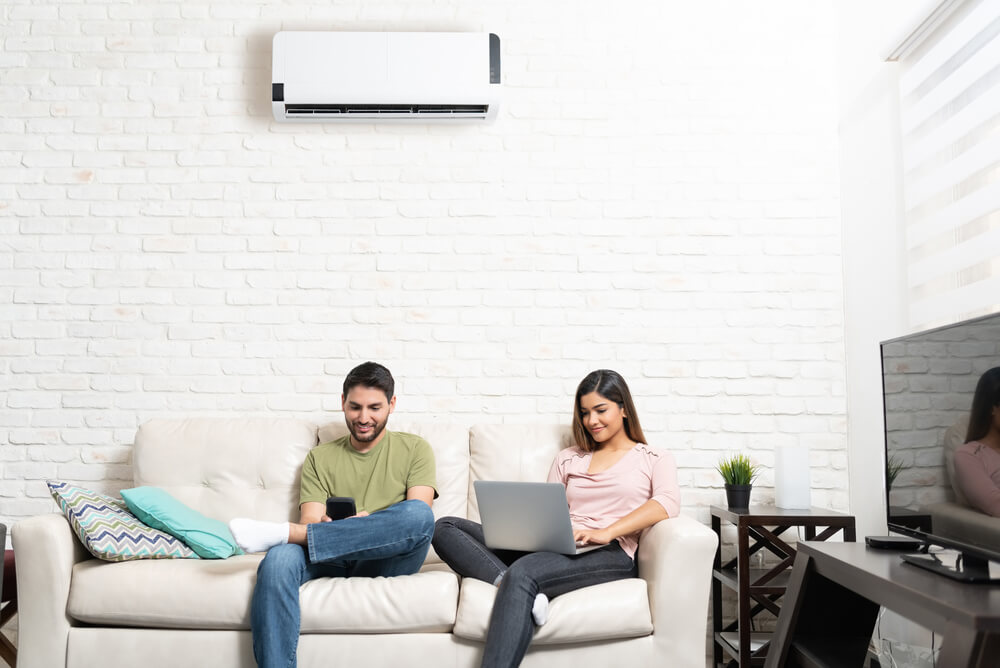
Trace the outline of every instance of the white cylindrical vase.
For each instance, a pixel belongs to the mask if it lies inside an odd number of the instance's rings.
[[[777,446],[775,453],[775,505],[780,508],[787,509],[810,509],[810,484],[809,451],[808,447],[794,446]]]

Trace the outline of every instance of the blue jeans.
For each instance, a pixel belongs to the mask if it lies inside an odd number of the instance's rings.
[[[536,595],[540,592],[550,598],[587,586],[638,576],[634,561],[615,540],[605,547],[578,555],[565,555],[548,552],[529,553],[505,550],[491,550],[485,546],[481,525],[472,521],[455,517],[444,517],[436,523],[433,544],[437,553],[451,568],[464,577],[470,577],[491,583],[501,576],[487,632],[482,663],[483,668],[512,668],[519,665],[530,643],[534,630],[531,611]]]
[[[287,668],[296,666],[296,651],[300,628],[299,587],[307,581],[322,577],[367,577],[405,575],[417,572],[425,559],[433,532],[434,514],[425,502],[413,499],[401,502],[366,517],[312,524],[307,526],[307,548],[293,544],[280,545],[270,549],[259,566],[251,607],[251,626],[255,659],[261,668]]]

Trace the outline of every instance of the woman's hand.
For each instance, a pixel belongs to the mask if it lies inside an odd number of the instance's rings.
[[[610,543],[615,537],[611,532],[606,529],[595,530],[579,529],[574,529],[574,540],[579,545],[585,545],[589,544],[598,545],[602,545]]]

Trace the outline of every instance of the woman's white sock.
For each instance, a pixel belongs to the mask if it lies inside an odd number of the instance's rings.
[[[545,624],[547,620],[548,606],[549,601],[546,595],[542,593],[538,593],[536,596],[531,613],[536,625],[541,626]]]
[[[259,521],[246,518],[235,518],[229,522],[229,527],[238,545],[247,553],[260,552],[265,552],[272,547],[288,543],[289,522],[271,522]]]

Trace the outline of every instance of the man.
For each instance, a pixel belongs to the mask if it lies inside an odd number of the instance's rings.
[[[415,574],[424,561],[435,528],[431,505],[437,495],[435,460],[428,442],[414,435],[384,430],[395,405],[394,381],[388,368],[369,361],[353,369],[344,380],[342,402],[349,435],[312,449],[303,466],[300,489],[300,522],[271,523],[237,518],[229,523],[237,543],[247,552],[268,551],[259,568],[251,608],[251,624],[256,662],[263,668],[294,666],[300,626],[299,586],[317,577],[367,577]],[[353,497],[358,514],[334,522],[326,514],[326,499],[332,496]]]

